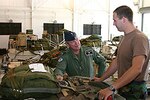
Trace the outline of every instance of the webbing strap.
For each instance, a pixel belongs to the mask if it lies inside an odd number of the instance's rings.
[[[22,90],[17,90],[10,88],[6,88],[2,87],[3,92],[8,93],[18,92],[20,94],[33,93],[48,93],[55,94],[60,93],[61,89],[59,88],[25,88]]]
[[[53,94],[60,93],[61,89],[59,88],[24,88],[22,91],[22,93],[34,93],[32,92],[37,93],[52,93]]]
[[[9,71],[8,70],[7,76],[8,74],[8,78],[10,81],[12,88],[19,88],[19,86],[18,82],[15,81],[14,76],[14,69],[13,69]]]

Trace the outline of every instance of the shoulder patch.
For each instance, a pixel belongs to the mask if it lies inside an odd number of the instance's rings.
[[[58,61],[59,62],[63,61],[63,58],[59,58]]]
[[[85,51],[85,55],[88,56],[93,55],[93,51],[94,50],[90,49]]]

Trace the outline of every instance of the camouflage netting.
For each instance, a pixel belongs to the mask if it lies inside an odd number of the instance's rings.
[[[59,46],[58,48],[54,49],[53,49],[49,52],[44,54],[39,61],[40,63],[44,63],[43,64],[48,66],[52,68],[55,68],[58,60],[60,56],[64,51],[65,53],[65,51],[67,47],[65,46]]]
[[[81,41],[81,45],[84,45],[90,47],[100,47],[101,45],[101,37],[97,35],[94,34],[89,37],[84,39],[79,40]]]
[[[35,40],[28,41],[28,49],[34,51],[43,50],[41,49],[46,50],[50,50],[54,47],[52,47],[47,39],[39,39],[35,41]]]

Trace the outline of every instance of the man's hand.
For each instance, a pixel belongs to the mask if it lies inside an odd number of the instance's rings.
[[[95,77],[92,79],[94,81],[101,82],[101,78]]]
[[[104,88],[106,89],[101,89],[99,92],[99,100],[111,100],[112,99],[111,95],[113,94],[113,90],[112,92],[109,88]]]
[[[59,75],[56,75],[56,79],[59,81],[62,81],[63,80],[63,76]]]

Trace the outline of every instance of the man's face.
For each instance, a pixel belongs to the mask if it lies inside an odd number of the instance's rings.
[[[123,19],[119,19],[116,13],[113,13],[113,21],[114,19],[113,25],[115,25],[118,30],[118,31],[122,32],[123,30],[123,26],[122,28],[123,24]]]
[[[76,40],[68,41],[65,42],[68,44],[69,48],[73,49],[74,50],[79,50],[81,46],[80,42],[78,38],[74,39]]]

